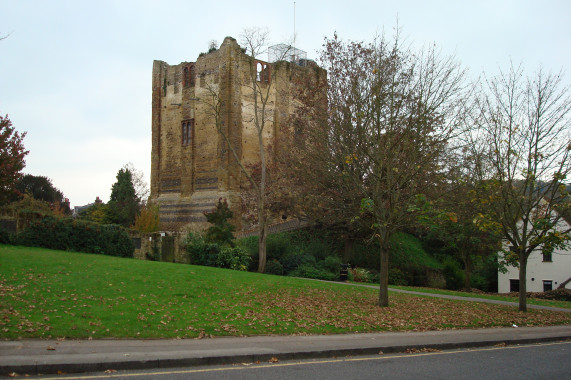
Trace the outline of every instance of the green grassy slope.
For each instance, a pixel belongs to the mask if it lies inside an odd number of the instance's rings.
[[[215,335],[296,334],[321,334],[357,331],[414,330],[512,325],[512,321],[520,325],[538,325],[571,323],[571,314],[537,311],[521,314],[514,308],[475,303],[442,300],[398,294],[391,294],[391,307],[382,309],[375,306],[378,290],[322,282],[188,265],[152,262],[34,248],[0,245],[0,337],[4,339],[31,338],[102,338],[106,337],[127,338],[191,338]]]

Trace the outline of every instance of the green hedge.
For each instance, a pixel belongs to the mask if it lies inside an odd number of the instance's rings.
[[[133,258],[134,246],[128,233],[123,227],[116,225],[103,225],[92,222],[67,218],[59,218],[47,216],[37,221],[32,223],[24,230],[16,235],[15,243],[19,245],[39,247],[80,252],[93,253]]]
[[[240,247],[233,247],[226,245],[220,245],[216,243],[207,243],[202,236],[191,232],[186,239],[186,250],[190,257],[191,264],[196,265],[210,266],[215,267],[246,271],[252,260],[244,248]]]

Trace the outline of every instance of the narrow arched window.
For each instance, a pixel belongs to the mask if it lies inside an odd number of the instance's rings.
[[[182,121],[181,126],[181,142],[183,146],[187,146],[192,144],[192,140],[194,132],[194,119],[190,119]]]
[[[190,84],[189,71],[188,67],[184,67],[183,72],[183,87],[187,88]]]

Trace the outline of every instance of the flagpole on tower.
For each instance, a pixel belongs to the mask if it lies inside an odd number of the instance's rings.
[[[294,53],[295,55],[296,38],[296,2],[294,1],[294,28],[293,43]]]

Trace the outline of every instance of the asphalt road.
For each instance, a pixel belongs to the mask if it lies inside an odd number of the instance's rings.
[[[432,379],[566,379],[571,379],[571,342],[552,343],[471,349],[393,354],[382,354],[373,356],[266,363],[245,363],[236,365],[184,368],[164,370],[138,371],[120,371],[108,373],[95,373],[78,376],[46,376],[42,378],[77,379],[96,379],[100,378],[127,379],[286,379]]]

